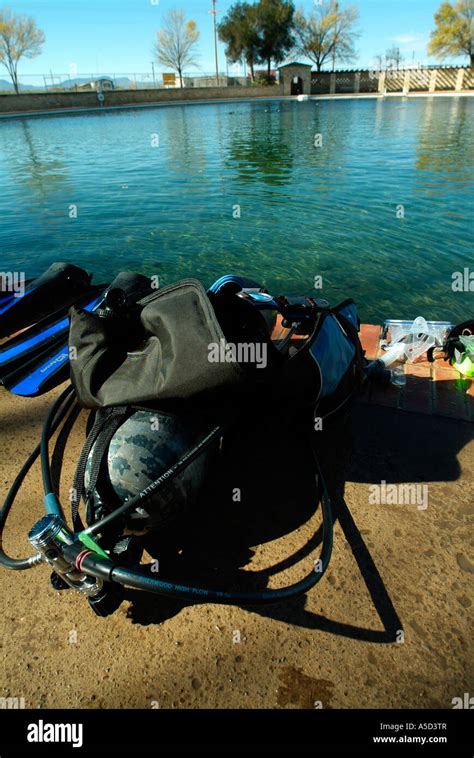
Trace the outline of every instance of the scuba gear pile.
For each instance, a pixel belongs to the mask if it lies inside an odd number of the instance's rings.
[[[26,559],[12,559],[0,547],[0,564],[11,569],[26,569],[46,561],[52,569],[55,588],[75,587],[83,592],[98,615],[112,614],[123,598],[123,587],[130,587],[187,600],[233,604],[274,603],[306,592],[322,578],[331,557],[333,520],[329,495],[316,456],[315,463],[321,489],[322,543],[320,555],[305,578],[285,588],[253,591],[230,591],[197,587],[150,576],[138,566],[142,552],[141,534],[168,526],[194,500],[226,430],[246,420],[249,407],[270,414],[276,405],[291,417],[303,418],[310,439],[317,421],[337,412],[359,391],[368,376],[359,339],[356,306],[349,300],[332,309],[326,301],[309,298],[272,298],[259,284],[234,276],[221,277],[206,293],[198,281],[188,280],[154,291],[149,280],[127,289],[128,275],[119,275],[97,309],[72,308],[69,348],[75,354],[71,364],[72,383],[53,404],[45,424],[40,445],[35,449],[13,483],[0,515],[0,536],[21,483],[40,453],[47,514],[29,531],[30,542],[38,552]],[[72,519],[74,532],[68,529],[50,474],[49,440],[69,414],[77,413],[78,405],[93,410],[94,422],[82,451],[72,490]],[[280,342],[279,349],[272,343],[269,330],[277,317],[298,339]],[[219,361],[210,360],[211,347],[222,348]],[[85,527],[80,516],[81,499],[85,501]],[[258,365],[255,356],[265,356],[265,365]]]

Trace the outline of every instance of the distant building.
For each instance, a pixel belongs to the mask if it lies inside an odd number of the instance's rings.
[[[280,82],[283,86],[284,95],[309,95],[311,92],[311,65],[294,62],[279,67],[279,72]]]
[[[223,75],[217,80],[214,75],[190,77],[183,77],[183,85],[186,87],[213,87],[217,86],[222,87],[228,86],[228,77]]]
[[[113,80],[109,78],[103,77],[84,84],[78,85],[78,89],[83,90],[93,90],[98,92],[115,90],[115,88]]]

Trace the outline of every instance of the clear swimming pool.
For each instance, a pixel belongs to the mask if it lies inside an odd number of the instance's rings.
[[[261,101],[178,106],[5,121],[0,123],[0,269],[38,273],[54,260],[69,260],[96,272],[96,281],[110,278],[117,270],[132,269],[159,276],[162,285],[186,276],[199,277],[206,285],[223,273],[244,273],[263,281],[273,293],[321,295],[334,302],[350,296],[358,302],[363,321],[416,317],[461,320],[472,312],[473,292],[452,292],[452,273],[473,270],[473,229],[474,99],[451,97],[377,100]]]

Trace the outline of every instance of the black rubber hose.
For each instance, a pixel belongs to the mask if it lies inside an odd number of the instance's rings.
[[[308,591],[318,583],[325,572],[331,558],[333,542],[333,517],[330,498],[320,472],[319,476],[323,487],[321,502],[323,525],[323,541],[317,569],[316,568],[302,580],[281,589],[273,589],[237,592],[204,588],[163,581],[149,576],[135,570],[119,566],[92,553],[81,560],[81,567],[85,573],[99,578],[118,583],[125,586],[187,601],[196,602],[196,601],[235,605],[259,605],[276,603],[302,594]],[[64,555],[73,563],[85,546],[76,543],[62,548]]]
[[[49,441],[53,433],[53,427],[58,428],[53,424],[61,406],[74,391],[73,385],[69,385],[54,402],[49,411],[43,427],[40,444],[41,466],[44,494],[54,493],[49,455]],[[61,414],[61,420],[66,416]],[[71,404],[75,401],[73,397]]]
[[[14,570],[23,570],[28,569],[42,562],[42,558],[38,554],[22,559],[15,559],[8,556],[4,551],[2,545],[2,539],[3,533],[10,510],[22,485],[24,480],[41,452],[43,440],[33,451],[23,465],[16,477],[7,495],[0,513],[0,565],[6,568]],[[73,388],[69,387],[61,395],[54,404],[56,418],[52,414],[53,407],[48,417],[49,421],[49,436],[44,443],[47,449],[49,439],[61,423],[75,402],[75,397],[70,396]],[[66,401],[63,408],[59,410],[64,401]]]

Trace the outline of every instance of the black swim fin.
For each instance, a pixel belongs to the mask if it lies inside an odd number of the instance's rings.
[[[68,334],[62,333],[61,337],[51,342],[47,348],[41,351],[30,360],[25,362],[3,378],[1,382],[6,389],[14,394],[26,397],[32,397],[44,394],[67,379],[69,375],[69,356]],[[105,307],[107,294],[112,290],[120,289],[126,294],[128,303],[132,304],[155,291],[151,279],[140,274],[124,272],[119,274],[93,306],[86,309],[92,312],[100,311]]]
[[[41,276],[28,282],[22,282],[21,277],[15,282],[13,275],[10,282],[2,281],[4,291],[0,297],[0,338],[7,336],[39,321],[45,317],[63,308],[70,306],[77,300],[78,296],[90,289],[91,275],[84,270],[72,264],[66,263],[53,263]]]
[[[69,325],[68,313],[70,306],[68,305],[23,331],[19,334],[0,345],[0,385],[6,376],[19,368],[31,363],[38,355],[42,354],[67,340]],[[86,293],[81,295],[75,303],[87,310],[92,310],[99,302],[107,285],[103,284],[92,287]]]

